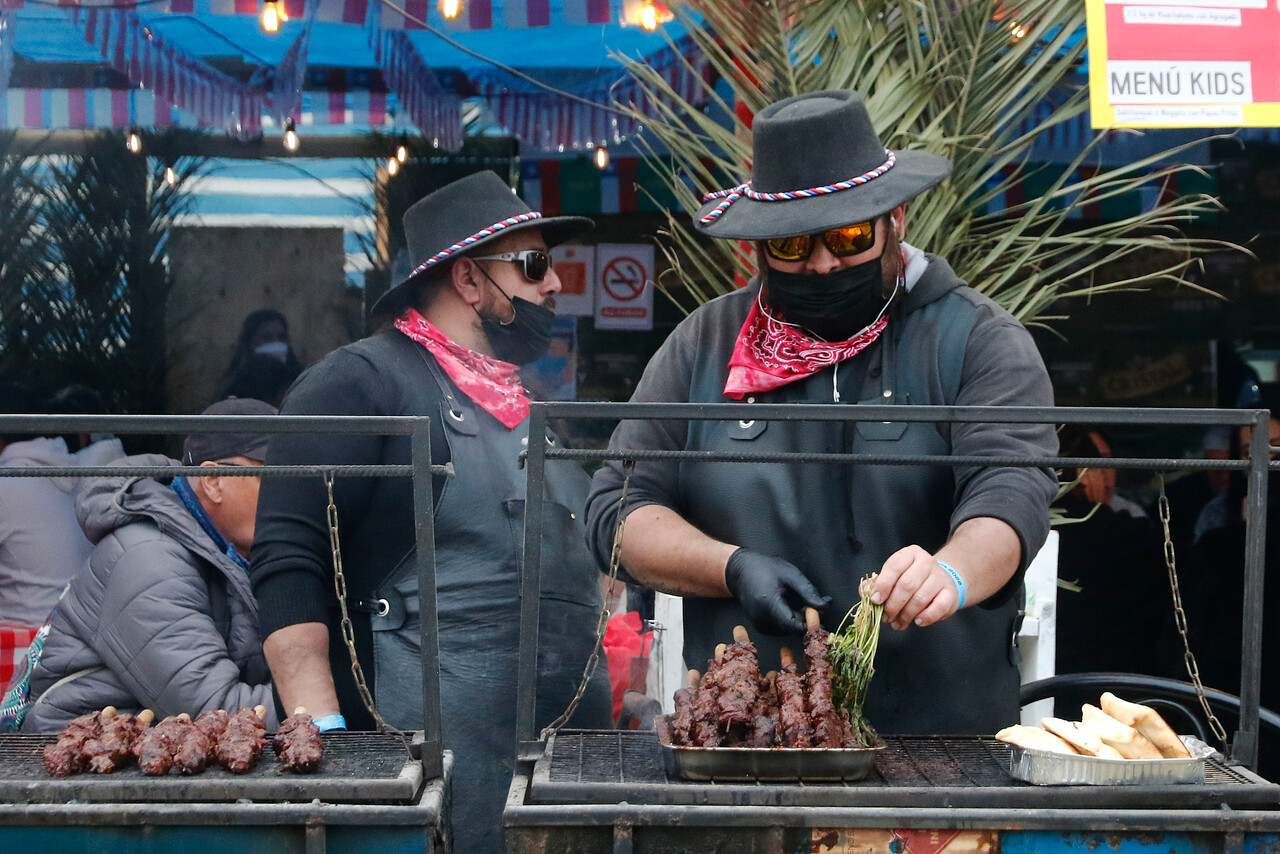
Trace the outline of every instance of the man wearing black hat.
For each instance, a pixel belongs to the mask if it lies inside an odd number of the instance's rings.
[[[798,645],[804,605],[823,609],[824,625],[833,629],[857,598],[858,579],[879,571],[874,594],[895,631],[882,636],[866,713],[872,725],[889,732],[992,732],[1018,719],[1018,675],[1009,644],[1017,629],[1021,572],[1045,540],[1055,481],[1052,470],[996,467],[761,465],[685,461],[638,463],[629,485],[622,561],[636,581],[684,596],[685,662],[696,669],[744,621],[756,628],[762,662],[776,662],[780,645]],[[632,400],[643,401],[921,405],[1052,405],[1051,385],[1031,337],[1013,317],[957,278],[945,261],[904,243],[907,201],[947,177],[951,164],[926,152],[885,150],[858,94],[826,90],[786,99],[763,109],[754,119],[753,181],[709,196],[694,222],[708,236],[755,241],[762,272],[748,287],[709,302],[682,323],[650,362]],[[736,422],[622,422],[610,448],[816,454],[1050,456],[1057,446],[1052,426],[887,422],[767,422],[759,419]],[[599,561],[610,554],[622,487],[621,465],[612,462],[596,473],[587,526]]]
[[[457,851],[497,851],[502,849],[501,812],[514,764],[519,605],[525,478],[517,463],[527,441],[528,402],[517,369],[545,354],[550,340],[552,297],[561,288],[547,249],[590,228],[584,217],[545,217],[527,207],[494,172],[485,171],[454,182],[416,202],[403,217],[409,252],[417,265],[412,275],[387,293],[374,309],[396,318],[393,328],[332,352],[302,375],[281,405],[284,414],[400,415],[431,417],[433,464],[453,463],[455,475],[434,481],[437,593],[444,743],[454,752],[452,821]],[[324,727],[372,728],[373,720],[359,698],[338,620],[324,486],[316,479],[274,479],[263,486],[253,569],[254,588],[261,602],[265,651],[285,706],[306,705]],[[403,730],[422,728],[422,695],[412,489],[408,478],[338,479],[334,492],[357,656],[383,719]],[[593,646],[600,599],[595,564],[585,546],[581,515],[589,482],[580,468],[564,463],[546,469],[550,514],[543,540],[538,722],[549,723],[572,699]],[[279,436],[272,445],[270,463],[409,464],[409,437]],[[600,670],[573,721],[579,727],[611,724],[607,681]]]
[[[29,686],[32,705],[22,724],[23,731],[56,731],[73,717],[109,706],[135,713],[149,707],[159,717],[217,709],[233,710],[265,705],[268,727],[277,723],[274,697],[258,634],[257,606],[248,582],[248,556],[254,543],[259,478],[253,476],[161,477],[93,477],[84,481],[75,503],[78,521],[94,547],[84,567],[72,579],[36,641]],[[183,465],[254,467],[263,465],[269,436],[255,433],[192,433],[183,444]],[[201,415],[236,416],[274,415],[276,408],[253,399],[231,399],[210,406]],[[123,458],[113,465],[161,467],[180,464],[162,455],[148,454]]]

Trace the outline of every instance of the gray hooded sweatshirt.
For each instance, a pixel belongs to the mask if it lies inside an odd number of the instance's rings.
[[[83,486],[76,505],[79,521],[94,548],[83,571],[76,575],[54,611],[53,625],[30,685],[36,699],[21,728],[28,732],[55,731],[73,717],[109,705],[132,713],[148,707],[161,716],[266,705],[268,727],[276,725],[275,704],[257,629],[257,610],[245,570],[220,551],[164,480],[132,477],[91,479]],[[177,461],[153,454],[120,460],[122,465],[179,465]]]
[[[33,627],[42,625],[69,579],[82,567],[92,547],[77,523],[74,506],[75,493],[80,481],[74,478],[46,478],[0,477],[0,620]],[[72,455],[62,439],[43,437],[9,444],[0,454],[0,466],[25,467],[62,467],[103,465],[125,455],[119,439],[100,440]]]

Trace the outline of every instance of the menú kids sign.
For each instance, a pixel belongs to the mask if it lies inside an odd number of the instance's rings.
[[[1093,127],[1183,127],[1280,126],[1280,0],[1087,0],[1091,118]]]

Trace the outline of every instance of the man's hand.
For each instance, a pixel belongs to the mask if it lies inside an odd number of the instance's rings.
[[[949,617],[958,610],[959,598],[958,586],[933,555],[919,546],[911,545],[897,551],[885,561],[874,586],[872,602],[876,604],[884,603],[883,619],[897,630],[904,630],[910,625],[927,626]]]
[[[725,572],[725,584],[756,627],[765,634],[774,635],[804,632],[803,606],[821,609],[830,603],[830,598],[822,596],[798,568],[783,560],[740,548],[729,557]]]

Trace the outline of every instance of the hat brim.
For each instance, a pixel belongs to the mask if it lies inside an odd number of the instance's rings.
[[[897,151],[894,167],[884,174],[862,185],[827,194],[783,201],[756,201],[745,196],[738,197],[716,220],[704,222],[700,219],[713,210],[722,200],[716,199],[704,204],[694,219],[694,225],[701,233],[718,238],[762,240],[816,233],[852,223],[870,220],[890,211],[936,185],[951,173],[951,163],[944,158],[922,151]]]
[[[505,228],[470,244],[460,255],[469,255],[476,249],[507,235],[534,228],[539,228],[549,249],[590,231],[595,225],[594,221],[586,217],[576,216],[556,216],[539,218]],[[443,259],[441,262],[406,278],[389,289],[374,304],[370,313],[392,313],[404,308],[409,291],[405,286],[421,276],[429,275],[436,267],[453,259]]]

